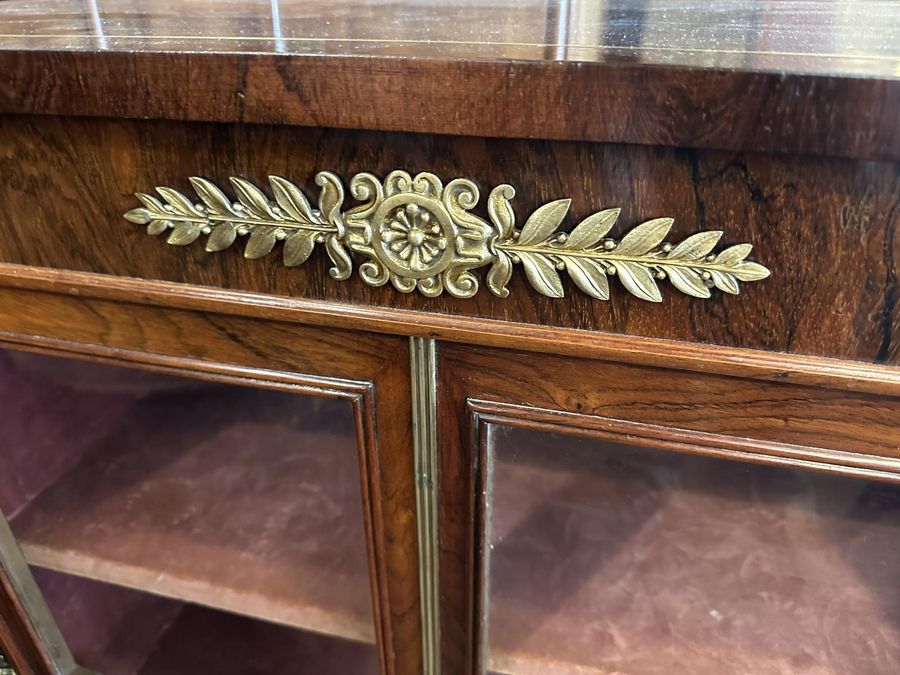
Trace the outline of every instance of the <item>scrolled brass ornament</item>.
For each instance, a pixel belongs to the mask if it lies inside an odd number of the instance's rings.
[[[504,298],[516,265],[521,265],[531,286],[545,297],[564,297],[563,271],[582,292],[601,300],[609,299],[609,278],[615,276],[633,296],[658,303],[663,299],[657,281],[667,279],[679,292],[706,299],[714,288],[737,295],[741,283],[768,278],[769,269],[747,259],[753,245],[740,243],[714,253],[722,231],[697,232],[677,244],[664,241],[674,221],[670,218],[656,218],[637,225],[617,239],[608,236],[619,216],[619,208],[606,209],[586,217],[569,232],[560,230],[570,206],[569,198],[550,202],[535,210],[518,230],[511,203],[516,191],[506,184],[495,187],[487,198],[487,219],[472,212],[480,200],[479,188],[469,179],[458,178],[444,185],[435,174],[392,171],[383,181],[368,172],[354,175],[348,189],[358,204],[344,211],[344,186],[332,172],[319,172],[315,178],[321,192],[315,209],[299,187],[279,176],[268,177],[273,199],[246,179],[231,177],[236,202],[206,178],[189,178],[200,203],[169,187],[155,188],[161,199],[142,192],[136,195],[142,206],[126,212],[125,219],[145,226],[152,236],[168,231],[168,244],[189,245],[205,234],[207,252],[228,249],[240,237],[246,237],[245,258],[266,257],[281,240],[284,265],[297,266],[307,261],[317,244],[324,246],[333,264],[329,275],[340,281],[350,277],[354,268],[351,253],[364,258],[358,272],[364,282],[376,287],[389,283],[404,293],[416,290],[431,298],[446,291],[456,298],[470,298],[478,291],[480,281],[472,270],[489,266],[485,279],[490,292]]]

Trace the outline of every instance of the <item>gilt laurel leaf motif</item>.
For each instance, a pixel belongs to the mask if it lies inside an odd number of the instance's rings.
[[[194,189],[198,195],[203,201],[207,207],[210,213],[218,215],[236,215],[233,210],[231,202],[228,198],[216,185],[205,179],[197,177],[190,177],[190,181]]]
[[[163,205],[154,196],[144,193],[138,193],[135,195],[148,211],[152,213],[162,213],[164,209]]]
[[[619,215],[620,208],[605,209],[586,218],[567,236],[564,247],[570,249],[583,249],[597,245],[604,236],[611,230]]]
[[[658,218],[640,224],[624,235],[617,248],[619,255],[644,255],[648,253],[662,242],[672,225],[673,220],[669,218]]]
[[[552,263],[544,255],[528,252],[519,253],[519,257],[524,267],[528,280],[535,289],[543,295],[555,298],[564,297],[564,291],[560,277]]]
[[[191,222],[182,222],[175,226],[167,240],[168,244],[180,246],[185,246],[194,242],[201,235],[201,225]]]
[[[627,261],[619,261],[616,268],[619,278],[628,291],[639,298],[649,301],[658,302],[662,300],[660,290],[647,267],[639,263]]]
[[[610,277],[617,277],[625,290],[644,301],[661,302],[660,280],[668,280],[677,291],[698,298],[709,298],[713,287],[731,295],[739,293],[741,283],[765,279],[771,272],[761,264],[746,260],[753,246],[738,244],[713,252],[724,233],[717,230],[694,233],[675,245],[665,241],[674,223],[670,218],[655,218],[637,225],[617,239],[609,236],[621,212],[618,208],[607,208],[586,217],[567,233],[562,225],[572,202],[564,198],[542,205],[529,215],[519,231],[511,202],[516,193],[510,185],[495,186],[487,200],[487,219],[472,212],[479,200],[479,188],[469,179],[456,179],[444,184],[435,174],[393,171],[382,181],[372,174],[357,174],[350,182],[350,194],[358,203],[344,211],[345,189],[336,174],[324,170],[315,176],[320,190],[316,208],[298,185],[278,176],[269,176],[272,197],[245,178],[231,177],[235,201],[214,183],[198,176],[189,179],[199,203],[173,188],[156,187],[161,199],[146,193],[135,194],[141,206],[123,214],[127,221],[144,226],[151,236],[168,231],[167,243],[184,247],[205,234],[207,252],[229,249],[238,238],[247,237],[244,255],[248,258],[265,258],[283,239],[282,258],[288,268],[308,262],[319,242],[333,263],[328,272],[335,280],[347,280],[353,273],[355,257],[360,257],[359,277],[369,285],[380,286],[390,282],[397,290],[433,297],[445,292],[464,299],[477,293],[480,281],[471,271],[489,266],[485,280],[489,290],[498,297],[507,298],[516,266],[521,264],[528,282],[542,296],[562,298],[566,291],[563,271],[574,286],[589,296],[604,301],[610,297]]]
[[[152,220],[147,227],[147,231],[151,236],[155,236],[160,234],[172,225],[171,221],[165,220]]]
[[[670,254],[670,258],[700,259],[711,252],[723,234],[721,231],[705,231],[690,236],[674,247]]]
[[[300,222],[314,223],[314,218],[310,203],[299,188],[283,178],[276,176],[270,176],[269,180],[277,203],[290,217]]]
[[[518,241],[521,245],[543,242],[560,225],[570,206],[570,200],[564,199],[551,202],[540,207],[527,219],[520,234]]]
[[[251,234],[247,242],[244,254],[245,258],[251,259],[255,259],[263,257],[269,254],[273,249],[277,240],[277,228],[271,227],[257,227]]]
[[[718,254],[715,258],[715,263],[722,265],[733,265],[742,261],[748,256],[752,249],[752,244],[739,244],[725,249]]]
[[[256,218],[271,220],[278,220],[267,198],[261,190],[248,181],[240,178],[232,177],[231,181],[242,205]]]
[[[739,285],[736,278],[732,274],[719,270],[713,270],[711,274],[715,287],[727,293],[735,295],[739,293]]]
[[[567,270],[573,281],[582,291],[595,298],[602,300],[609,300],[609,284],[606,273],[600,262],[587,258],[582,258],[562,256]]]
[[[711,294],[710,290],[698,272],[686,267],[677,267],[671,266],[666,268],[666,273],[671,283],[680,291],[688,295],[701,298],[709,298]]]
[[[314,249],[316,232],[299,231],[287,237],[284,243],[283,256],[284,265],[289,267],[301,265],[308,259]]]
[[[227,221],[216,226],[212,231],[207,241],[206,247],[206,251],[211,252],[221,251],[231,246],[235,241],[237,234],[237,229],[233,222]]]
[[[182,194],[176,190],[166,187],[158,187],[157,191],[168,203],[174,213],[185,216],[201,216],[201,214],[193,203]]]

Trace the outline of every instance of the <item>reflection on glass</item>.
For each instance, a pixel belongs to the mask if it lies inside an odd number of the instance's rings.
[[[287,654],[335,650],[356,656],[353,672],[377,672],[375,649],[353,642],[349,651],[336,648],[343,640],[317,639],[297,628],[364,643],[375,642],[354,421],[349,403],[14,352],[0,352],[0,399],[3,403],[0,505],[36,575],[78,661],[107,675],[136,672],[127,663],[144,661],[160,650],[171,656],[179,651],[171,645],[214,644],[218,634],[222,656],[241,642],[224,636],[243,631],[261,635],[255,657],[271,642],[272,673],[320,672],[312,659],[308,669],[279,669]],[[186,653],[175,672],[233,672],[187,669],[194,656]],[[160,666],[139,673],[171,672]],[[233,614],[292,627],[281,628]]]
[[[498,673],[555,675],[611,672],[635,674],[867,674],[900,672],[900,488],[886,484],[527,431],[495,428],[492,437],[492,501],[490,505],[487,619],[487,666]]]

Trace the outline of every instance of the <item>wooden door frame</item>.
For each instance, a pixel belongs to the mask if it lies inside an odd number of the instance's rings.
[[[414,675],[422,672],[421,619],[418,609],[419,590],[409,342],[406,338],[183,309],[107,300],[32,289],[0,288],[0,345],[4,347],[140,368],[169,374],[348,400],[353,409],[359,450],[360,475],[376,635],[381,671],[387,675]],[[5,592],[0,603],[0,638],[20,675],[72,673],[72,664],[42,644],[35,617],[20,600],[7,575],[0,573]]]
[[[484,673],[487,661],[483,642],[487,607],[484,592],[485,536],[490,494],[487,440],[495,425],[514,426],[653,447],[673,451],[900,483],[900,451],[890,442],[900,415],[900,397],[860,392],[854,382],[836,374],[830,381],[824,368],[822,378],[832,386],[793,383],[791,356],[780,357],[786,382],[774,382],[730,375],[711,372],[660,367],[658,355],[648,355],[647,365],[636,365],[632,348],[624,361],[579,358],[443,343],[438,346],[437,408],[441,590],[442,667],[445,673]]]

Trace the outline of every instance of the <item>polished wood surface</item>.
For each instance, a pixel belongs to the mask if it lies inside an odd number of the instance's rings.
[[[890,0],[738,0],[478,1],[250,1],[7,0],[0,3],[0,343],[8,346],[351,401],[358,443],[378,657],[386,675],[419,674],[422,667],[408,335],[452,340],[438,345],[440,589],[443,672],[458,675],[487,665],[480,624],[487,606],[479,590],[485,504],[479,498],[484,443],[493,423],[561,432],[679,452],[900,483],[896,425],[900,410],[900,289],[896,273],[900,195],[900,17]],[[725,245],[747,240],[773,276],[740,294],[701,301],[667,291],[658,306],[616,292],[610,302],[594,301],[566,284],[566,300],[542,298],[517,276],[505,300],[482,290],[474,299],[432,298],[330,278],[321,250],[302,268],[285,268],[273,260],[245,260],[237,249],[209,255],[199,246],[172,248],[121,217],[136,204],[133,193],[164,184],[188,192],[187,176],[200,175],[224,185],[232,174],[262,183],[269,174],[284,175],[311,193],[316,171],[387,173],[396,168],[474,178],[485,194],[498,183],[514,184],[517,221],[548,200],[572,197],[572,222],[603,207],[622,206],[617,233],[651,217],[673,216],[676,240],[701,230],[725,230]],[[49,673],[15,598],[0,595],[0,635],[25,672]],[[196,638],[211,616],[191,611],[160,653],[169,656]],[[226,625],[296,659],[268,627],[229,617]],[[47,476],[11,496],[27,500]],[[218,667],[199,660],[195,672]],[[53,464],[48,475],[72,468]]]
[[[615,0],[607,3],[542,1],[492,3],[302,2],[211,3],[205,0],[182,3],[58,0],[52,4],[10,0],[0,5],[0,85],[0,111],[276,123],[508,137],[532,137],[900,159],[900,142],[895,115],[900,99],[898,21],[891,2],[730,0],[725,2]]]
[[[900,164],[720,153],[613,145],[494,140],[271,127],[6,116],[0,119],[0,262],[169,281],[355,306],[416,311],[432,316],[457,316],[684,341],[900,365],[900,286],[895,271],[900,241],[895,235],[900,203]],[[673,239],[704,230],[725,230],[726,243],[753,242],[753,257],[773,270],[770,278],[745,287],[738,297],[717,293],[710,300],[696,300],[665,288],[663,303],[647,303],[617,291],[609,302],[597,301],[577,291],[568,281],[566,299],[548,299],[537,294],[520,274],[511,281],[509,298],[496,298],[484,286],[471,300],[403,294],[388,286],[372,289],[355,276],[340,283],[329,276],[327,258],[320,249],[303,267],[287,268],[274,259],[248,260],[236,248],[210,255],[201,244],[174,248],[121,217],[138,203],[132,195],[162,184],[189,192],[188,175],[201,175],[223,184],[231,174],[259,181],[271,174],[286,176],[316,195],[311,178],[321,169],[337,170],[345,180],[360,170],[383,175],[396,168],[434,171],[446,180],[465,175],[480,183],[483,195],[477,210],[484,214],[486,193],[495,185],[509,181],[517,190],[513,204],[520,222],[539,205],[564,196],[572,197],[572,223],[602,207],[623,207],[616,232],[653,217],[674,216]]]
[[[900,367],[862,362],[606,333],[599,340],[597,332],[438,314],[428,314],[390,307],[375,308],[325,301],[262,295],[230,290],[80,272],[65,271],[0,263],[0,287],[42,291],[114,301],[128,301],[138,296],[144,304],[353,330],[366,329],[374,332],[434,339],[465,344],[615,361],[729,375],[768,381],[788,382],[885,395],[900,395]]]
[[[900,53],[894,33],[900,26],[892,1],[821,0],[816,2],[739,0],[705,3],[694,0],[612,0],[605,2],[550,0],[503,1],[465,0],[438,3],[386,0],[252,0],[248,2],[189,0],[174,5],[157,0],[134,3],[129,0],[6,0],[0,7],[0,33],[4,48],[140,51],[203,51],[403,57],[634,63],[743,70],[896,76]]]
[[[486,609],[480,592],[479,562],[485,553],[479,542],[479,524],[485,516],[480,479],[486,473],[483,450],[490,424],[524,426],[543,431],[558,431],[629,444],[640,444],[667,450],[900,483],[900,453],[897,448],[895,423],[900,411],[900,397],[868,396],[821,388],[772,383],[603,362],[445,344],[439,348],[438,435],[442,441],[439,472],[442,498],[440,513],[444,667],[448,672],[478,672],[486,657],[481,640],[481,619]]]
[[[382,667],[387,674],[410,675],[421,671],[420,627],[411,414],[408,339],[305,327],[289,324],[109,302],[94,303],[53,294],[9,294],[0,313],[0,332],[5,345],[83,355],[109,363],[131,364],[173,374],[189,371],[196,377],[343,398],[353,402],[361,474],[367,478],[363,490],[376,625]]]

